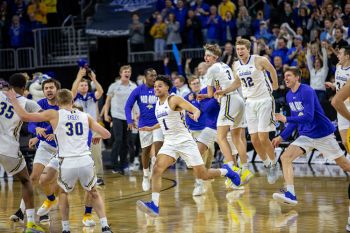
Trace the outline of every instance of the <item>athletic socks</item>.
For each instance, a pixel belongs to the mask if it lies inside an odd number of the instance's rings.
[[[28,209],[26,210],[27,220],[29,222],[33,222],[34,224],[35,220],[35,210],[33,209]]]
[[[143,169],[143,176],[148,177],[150,176],[150,171],[148,167],[147,169]]]
[[[62,231],[65,231],[69,232],[70,230],[70,226],[69,221],[62,221]]]
[[[153,203],[157,206],[159,206],[159,199],[160,193],[158,193],[152,192],[152,199]]]
[[[263,163],[265,167],[268,167],[270,165],[271,161],[268,157],[264,160],[263,159]]]
[[[108,222],[106,217],[102,217],[104,218],[100,218],[100,223],[102,227],[102,228],[107,227],[109,227]]]

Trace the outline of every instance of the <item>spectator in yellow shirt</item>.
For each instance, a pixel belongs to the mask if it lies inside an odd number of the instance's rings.
[[[165,39],[166,39],[167,27],[163,20],[162,16],[159,13],[156,17],[156,22],[152,27],[150,31],[150,35],[153,37],[154,41],[154,48],[156,55],[157,59],[162,59],[163,55],[164,55]]]
[[[218,10],[219,8],[219,16],[220,14],[221,18],[225,18],[225,15],[227,11],[231,12],[233,17],[235,14],[236,7],[234,3],[229,0],[222,0],[222,1],[219,5]]]
[[[47,24],[47,16],[46,18],[47,13],[47,9],[46,4],[42,2],[39,0],[32,0],[32,3],[28,6],[27,13],[30,17],[34,17],[36,21],[37,21],[45,25]]]

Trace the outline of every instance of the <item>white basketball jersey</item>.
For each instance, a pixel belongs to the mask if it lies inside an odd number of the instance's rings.
[[[226,64],[221,62],[217,62],[208,68],[206,75],[207,77],[207,84],[216,88],[216,89],[221,88],[219,89],[223,90],[227,88],[232,84],[234,80],[234,76],[231,68]],[[237,91],[233,91],[235,92],[227,93],[230,94],[237,93]]]
[[[169,96],[165,101],[163,104],[160,104],[159,100],[157,101],[155,110],[155,114],[160,125],[164,136],[164,140],[175,143],[179,143],[190,140],[194,140],[193,139],[188,128],[187,128],[184,120],[183,113],[178,111],[173,111],[170,107],[168,103]]]
[[[19,139],[19,135],[21,127],[23,122],[20,120],[19,116],[15,113],[12,105],[2,91],[0,91],[0,154],[12,157],[19,157],[19,146],[20,148]],[[22,96],[17,96],[17,100],[24,109],[26,104],[27,99]]]
[[[256,55],[251,55],[248,60],[247,64],[243,64],[240,60],[234,63],[234,70],[240,79],[241,81],[242,93],[245,98],[262,98],[271,97],[272,89],[271,83],[265,71],[258,70],[255,65],[255,61]]]
[[[58,147],[58,157],[73,157],[86,155],[90,155],[90,150],[88,144],[89,127],[88,116],[87,114],[78,110],[69,111],[65,109],[61,109],[57,112],[59,113],[59,118],[57,126],[54,132],[57,141]]]
[[[350,78],[350,67],[346,68],[342,68],[342,66],[338,64],[336,70],[335,75],[336,91],[339,91],[346,83]],[[347,108],[350,108],[350,103],[349,99],[347,99],[343,102],[346,104]]]

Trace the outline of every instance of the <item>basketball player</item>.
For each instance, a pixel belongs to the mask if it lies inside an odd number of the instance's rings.
[[[340,49],[337,56],[339,61],[337,65],[336,71],[335,74],[335,81],[334,85],[337,92],[343,87],[350,78],[350,47],[347,46]],[[338,128],[342,141],[343,144],[346,148],[349,153],[349,147],[346,136],[348,128],[350,128],[350,121],[342,116],[343,115],[338,112],[337,116],[338,124]],[[346,107],[349,112],[350,109],[350,100],[346,99],[344,102]],[[326,86],[334,88],[333,84],[328,82],[326,82]]]
[[[349,102],[350,94],[350,80],[348,80],[344,86],[339,90],[332,100],[332,104],[339,114],[347,120],[350,121],[350,112],[345,103]],[[347,231],[350,231],[350,183],[348,187],[349,208],[349,213],[348,222],[346,228]],[[346,138],[346,142],[349,146],[350,143],[349,141],[350,139],[350,128],[348,128]],[[338,118],[339,120],[339,115]]]
[[[231,132],[233,142],[238,151],[242,164],[242,176],[243,180],[242,183],[247,183],[252,176],[252,175],[248,168],[246,148],[242,140],[241,136],[244,129],[245,117],[245,108],[243,99],[236,89],[235,91],[228,92],[220,98],[220,110],[217,122],[217,141],[227,163],[233,168],[234,162],[229,144],[227,138],[228,133]],[[203,96],[209,98],[214,97],[214,86],[217,90],[228,88],[234,81],[234,76],[230,67],[227,64],[217,61],[221,55],[221,50],[218,44],[212,45],[208,44],[204,46],[205,52],[205,56],[204,58],[209,67],[206,74],[207,78],[207,90],[208,94]]]
[[[266,70],[270,73],[272,80],[272,86],[275,91],[278,87],[277,75],[276,71],[270,62],[264,57],[256,55],[250,55],[251,44],[249,40],[243,39],[236,40],[236,51],[239,61],[236,61],[233,66],[233,71],[237,77],[230,87],[224,90],[216,92],[221,95],[229,93],[242,86],[242,93],[244,98],[246,98],[246,112],[248,131],[251,137],[252,143],[257,153],[261,158],[265,167],[269,169],[268,174],[268,182],[271,184],[275,183],[278,178],[278,174],[277,159],[275,155],[274,149],[269,138],[269,131],[275,131],[274,111],[275,107],[274,101],[272,94],[271,84],[267,75]]]
[[[169,95],[169,90],[171,90],[172,84],[171,80],[165,76],[157,76],[155,83],[155,94],[158,98],[155,111],[158,122],[158,124],[152,127],[145,127],[139,130],[145,130],[150,131],[160,127],[162,130],[164,137],[164,143],[157,156],[157,160],[153,169],[152,180],[152,200],[149,202],[137,201],[137,206],[144,212],[154,217],[159,215],[159,199],[162,179],[162,175],[166,170],[170,166],[176,162],[176,159],[181,156],[185,161],[187,165],[192,167],[196,177],[205,180],[223,176],[230,178],[235,185],[239,186],[241,181],[239,174],[233,171],[230,166],[226,164],[220,169],[206,169],[196,144],[189,131],[183,121],[183,117],[181,111],[185,110],[193,114],[193,119],[197,121],[200,116],[200,111],[181,97],[173,95]]]
[[[299,136],[294,142],[290,144],[281,157],[284,178],[286,185],[286,190],[281,193],[274,193],[273,198],[280,202],[295,205],[298,203],[294,188],[293,176],[293,169],[292,162],[302,155],[309,152],[313,149],[317,149],[326,159],[334,159],[337,164],[345,171],[350,171],[350,163],[345,157],[335,138],[334,133],[335,129],[330,120],[326,117],[315,92],[310,86],[300,83],[301,71],[297,68],[291,67],[286,69],[284,76],[285,85],[290,89],[286,97],[287,102],[291,110],[291,116],[287,117],[281,114],[276,114],[276,119],[281,122],[288,123],[287,126],[279,136],[273,139],[272,143],[276,148],[283,140],[287,140],[294,130],[298,129]]]
[[[157,124],[157,120],[154,113],[156,104],[157,98],[154,94],[154,83],[157,76],[156,72],[153,68],[145,69],[145,82],[132,91],[125,105],[125,113],[128,125],[128,130],[131,130],[136,127],[135,123],[132,118],[132,110],[136,101],[138,105],[140,110],[140,115],[138,125],[139,128],[146,127],[144,126],[151,127]],[[141,159],[142,157],[143,175],[143,180],[142,185],[143,191],[150,191],[150,176],[151,172],[149,166],[150,168],[151,150],[153,144],[155,149],[155,154],[157,154],[159,150],[163,143],[163,135],[160,128],[154,130],[149,132],[145,131],[140,131],[139,133],[142,152]]]
[[[22,195],[26,208],[27,221],[26,228],[26,232],[44,232],[44,230],[39,226],[35,224],[34,200],[33,189],[27,169],[25,160],[20,152],[19,135],[20,129],[22,125],[22,122],[19,116],[14,112],[13,107],[6,96],[4,91],[0,91],[0,146],[0,162],[9,175],[13,175],[19,179],[22,185]],[[37,112],[42,109],[35,101],[29,100],[22,96],[24,92],[26,84],[26,78],[22,73],[17,73],[10,76],[9,83],[10,87],[13,88],[13,95],[17,100],[17,104],[24,108],[29,112]]]
[[[101,126],[91,117],[87,114],[78,110],[72,110],[73,97],[71,91],[64,89],[60,89],[57,94],[57,101],[60,108],[58,111],[52,110],[48,110],[38,113],[29,113],[23,109],[16,98],[15,94],[12,90],[7,92],[7,96],[13,105],[16,112],[22,119],[26,121],[41,122],[46,121],[51,123],[59,147],[58,156],[60,160],[60,166],[59,170],[58,183],[62,190],[59,196],[60,200],[59,204],[62,220],[62,232],[66,233],[70,232],[69,219],[69,212],[68,193],[73,190],[77,180],[79,180],[81,185],[88,193],[92,201],[92,205],[100,219],[103,233],[110,233],[111,231],[108,225],[107,219],[105,214],[104,205],[98,192],[95,187],[97,179],[94,170],[94,163],[90,155],[90,151],[88,145],[88,136],[90,128],[99,134],[104,140],[111,136],[109,132]]]

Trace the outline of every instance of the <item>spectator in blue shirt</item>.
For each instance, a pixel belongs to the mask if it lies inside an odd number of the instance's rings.
[[[287,41],[285,38],[281,37],[282,38],[278,38],[278,49],[274,50],[271,55],[272,61],[276,55],[282,58],[283,64],[287,64],[288,62],[288,58],[287,54],[288,52],[288,48],[286,47]]]
[[[217,7],[213,5],[210,8],[210,14],[206,23],[207,27],[207,33],[206,42],[211,43],[218,43],[219,39],[220,26],[219,24],[220,20],[220,16],[217,13]]]
[[[293,47],[289,49],[287,54],[288,58],[288,64],[291,66],[297,66],[298,64],[298,56],[303,50],[302,42],[303,40],[302,36],[298,35],[297,34],[294,38],[294,47]]]
[[[225,18],[220,20],[221,34],[222,35],[220,39],[221,39],[221,44],[225,44],[227,42],[232,42],[235,40],[236,34],[236,21],[233,17],[232,13],[228,11],[226,11],[225,16]]]

